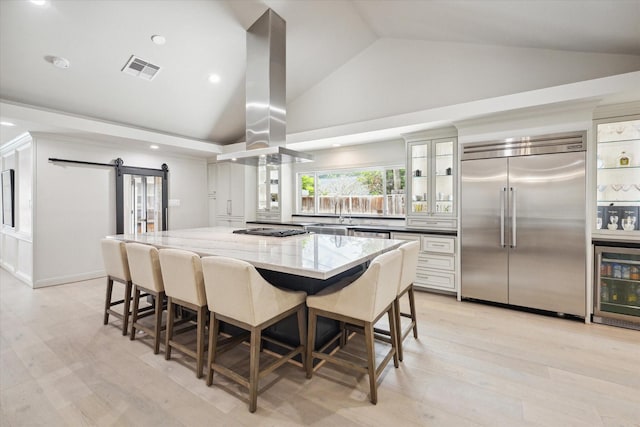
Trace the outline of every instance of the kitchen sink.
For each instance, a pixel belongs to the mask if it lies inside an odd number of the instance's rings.
[[[308,225],[304,227],[306,231],[313,232],[318,234],[337,235],[348,235],[349,226],[340,224],[333,224],[320,223]]]

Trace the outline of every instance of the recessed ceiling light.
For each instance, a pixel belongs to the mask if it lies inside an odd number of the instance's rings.
[[[166,39],[164,36],[160,35],[152,35],[151,38],[152,42],[156,44],[157,45],[163,45],[166,43]]]
[[[150,145],[149,148],[155,150],[159,149],[159,146],[154,144],[155,145]]]
[[[15,124],[11,122],[5,121],[1,121],[0,124],[2,126],[11,127],[15,126]]]
[[[208,79],[209,81],[210,82],[214,84],[219,83],[221,80],[220,76],[217,74],[214,73],[210,74]]]
[[[237,158],[232,158],[231,161],[237,161]]]
[[[32,4],[39,6],[43,6],[47,5],[48,1],[49,0],[30,0]]]
[[[342,145],[338,143],[334,143],[333,145],[332,143],[332,147],[339,147]]]

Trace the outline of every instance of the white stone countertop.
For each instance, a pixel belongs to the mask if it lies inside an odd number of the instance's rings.
[[[304,234],[285,237],[267,237],[232,233],[233,228],[213,227],[164,231],[138,234],[122,234],[108,237],[129,242],[137,242],[152,245],[159,248],[174,248],[192,251],[202,256],[225,256],[246,261],[258,268],[325,280],[372,259],[380,254],[398,247],[406,241],[399,240],[313,234]]]

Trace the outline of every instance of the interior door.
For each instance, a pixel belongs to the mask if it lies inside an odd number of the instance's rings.
[[[125,188],[128,188],[129,202],[124,204],[129,213],[127,220],[125,220],[126,229],[128,233],[141,233],[157,231],[162,229],[162,177],[156,176],[145,176],[125,174]]]
[[[509,302],[508,275],[508,250],[505,245],[509,238],[506,228],[506,209],[508,204],[507,183],[508,162],[506,158],[471,160],[461,162],[461,293],[463,297],[505,303]]]
[[[517,157],[509,158],[509,190],[511,194],[509,229],[516,232],[510,237],[509,304],[583,316],[585,315],[586,279],[586,250],[585,223],[586,219],[585,180],[585,152],[575,152]]]

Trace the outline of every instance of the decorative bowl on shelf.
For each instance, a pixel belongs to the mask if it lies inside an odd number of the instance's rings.
[[[608,224],[607,228],[610,230],[617,230],[617,224]]]
[[[615,191],[617,192],[618,191],[621,189],[622,189],[623,185],[621,184],[611,184],[611,188]]]
[[[607,188],[609,186],[605,184],[601,184],[597,186],[597,190],[600,192],[604,192]]]
[[[622,219],[622,226],[625,231],[631,231],[635,229],[636,216],[628,216]]]

